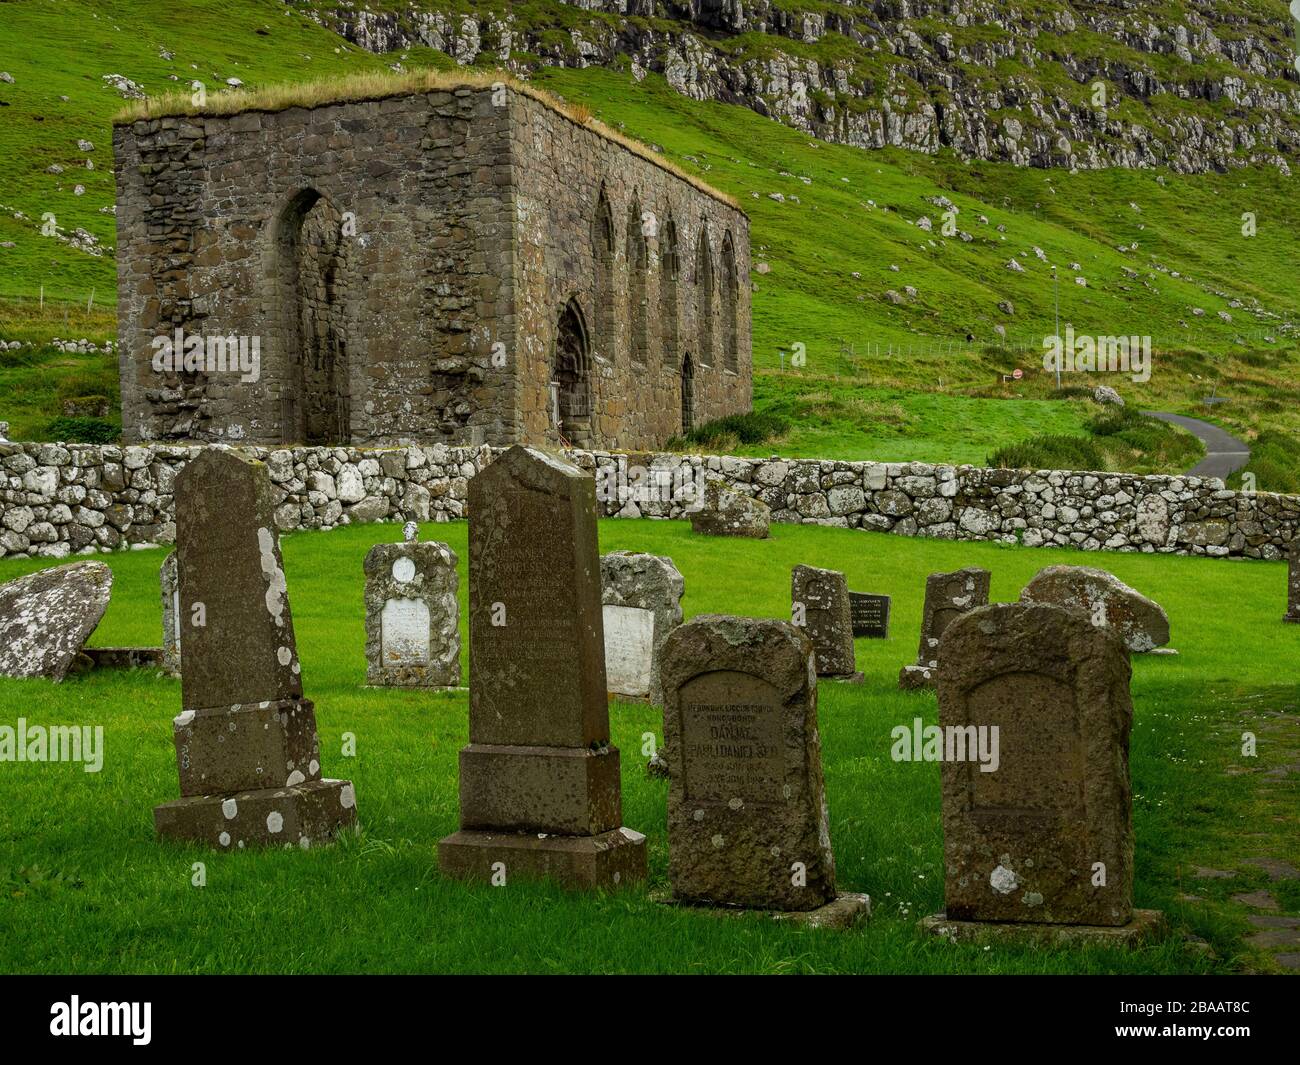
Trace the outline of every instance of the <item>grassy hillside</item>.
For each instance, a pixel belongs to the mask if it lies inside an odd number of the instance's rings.
[[[1042,366],[1042,338],[1060,322],[1088,335],[1150,334],[1156,348],[1151,380],[1141,385],[1109,375],[1067,375],[1065,386],[1113,385],[1134,405],[1205,416],[1202,396],[1230,398],[1207,416],[1249,439],[1263,432],[1273,458],[1259,488],[1284,487],[1296,464],[1287,442],[1300,434],[1300,366],[1291,321],[1300,320],[1300,292],[1292,271],[1300,212],[1291,180],[1265,169],[1195,177],[1116,170],[1072,174],[827,144],[739,107],[685,99],[654,74],[637,81],[629,71],[548,69],[534,79],[571,100],[588,104],[607,123],[661,148],[672,161],[736,196],[751,215],[755,290],[753,298],[756,406],[786,414],[791,428],[753,449],[833,457],[984,462],[991,452],[1037,435],[1080,435],[1096,409],[1082,400],[1062,401]],[[233,76],[250,87],[352,71],[451,63],[444,54],[425,49],[381,57],[358,50],[296,10],[268,0],[204,3],[88,3],[26,0],[4,5],[10,41],[0,64],[15,80],[0,87],[0,245],[0,296],[53,296],[105,306],[114,288],[110,118],[124,100],[102,77],[117,73],[156,95],[198,77],[211,93]],[[69,371],[63,353],[0,353],[0,375],[16,432],[37,436],[57,413],[46,378]],[[97,257],[39,232],[46,210],[66,234],[84,228],[106,251]],[[1183,469],[1178,447],[1114,459],[1127,468]],[[22,335],[22,307],[0,317],[0,339]],[[88,322],[92,340],[111,337],[110,320]],[[112,377],[112,359],[73,369]],[[1242,214],[1254,214],[1257,236],[1242,235]],[[942,233],[949,200],[957,235]],[[807,353],[803,367],[790,365],[797,344]],[[1018,367],[1026,376],[1013,383],[1002,378]]]

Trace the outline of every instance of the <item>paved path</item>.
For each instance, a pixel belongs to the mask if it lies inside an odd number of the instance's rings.
[[[1207,454],[1203,460],[1187,472],[1194,476],[1225,478],[1246,465],[1250,457],[1250,450],[1246,444],[1218,427],[1207,422],[1185,416],[1162,412],[1142,411],[1143,415],[1174,424],[1191,432],[1205,444]]]

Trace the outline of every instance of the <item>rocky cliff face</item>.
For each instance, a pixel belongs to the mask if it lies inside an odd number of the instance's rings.
[[[424,44],[465,63],[505,64],[522,73],[541,65],[629,67],[634,78],[661,72],[676,90],[691,97],[738,103],[822,138],[867,148],[889,145],[930,153],[949,147],[961,156],[1040,167],[1088,168],[1165,166],[1183,174],[1255,165],[1287,166],[1300,150],[1300,86],[1295,65],[1295,40],[1285,0],[1187,0],[1158,6],[1149,0],[790,0],[590,0],[475,3],[473,15],[452,0],[420,0],[399,11],[375,12],[362,7],[313,0],[314,17],[363,48],[382,54]]]

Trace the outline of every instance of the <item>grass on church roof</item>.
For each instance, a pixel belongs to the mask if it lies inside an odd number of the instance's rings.
[[[195,104],[190,91],[183,89],[131,102],[113,117],[115,126],[142,119],[187,115],[231,115],[251,111],[279,111],[294,107],[311,107],[462,88],[483,89],[499,83],[537,101],[574,122],[618,144],[667,171],[706,194],[744,213],[736,199],[690,174],[641,143],[595,119],[587,106],[571,104],[554,94],[521,81],[501,70],[480,71],[423,69],[397,72],[368,72],[304,82],[274,84],[251,89],[240,88],[208,95],[202,107]]]

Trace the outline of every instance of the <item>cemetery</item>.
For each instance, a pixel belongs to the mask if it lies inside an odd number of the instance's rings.
[[[0,625],[30,640],[31,603],[44,594],[62,639],[40,676],[21,679],[12,654],[0,654],[0,796],[14,816],[0,858],[30,934],[5,941],[7,970],[270,972],[302,972],[1269,972],[1294,966],[1298,851],[1296,681],[1278,664],[1300,661],[1292,567],[1285,562],[1031,547],[772,522],[765,538],[695,530],[692,522],[600,518],[597,477],[554,452],[500,451],[468,480],[465,518],[275,533],[275,468],[236,451],[212,450],[187,463],[173,485],[177,551],[151,546],[103,555],[60,597],[29,586],[33,573],[51,585],[64,559],[0,560]],[[97,768],[12,751],[21,734],[102,726]],[[290,915],[310,911],[314,930],[303,940]],[[140,653],[113,661],[93,652],[108,646]]]

